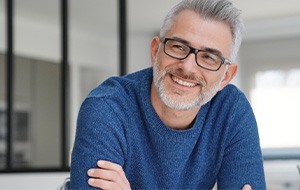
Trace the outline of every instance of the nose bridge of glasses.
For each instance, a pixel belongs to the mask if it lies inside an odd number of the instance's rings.
[[[197,59],[197,54],[198,50],[194,48],[190,47],[189,46],[190,50],[187,55],[183,58],[184,64],[183,63],[184,67],[188,67],[192,69],[194,69],[195,66],[198,67],[197,64],[198,66]]]
[[[199,51],[199,50],[192,47],[190,47],[188,46],[190,50],[188,54],[186,55],[185,59],[188,58],[192,53],[194,57],[194,60],[197,64],[197,54]]]

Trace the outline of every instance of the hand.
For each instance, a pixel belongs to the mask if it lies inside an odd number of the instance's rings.
[[[241,190],[251,190],[251,186],[247,184],[243,187],[243,189]]]
[[[97,162],[98,167],[100,168],[95,168],[89,169],[87,173],[88,173],[89,178],[88,183],[90,186],[107,190],[112,189],[128,190],[130,189],[130,185],[127,179],[122,167],[120,165],[107,161],[105,161],[101,160]]]

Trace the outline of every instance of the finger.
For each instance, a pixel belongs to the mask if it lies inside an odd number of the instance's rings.
[[[94,169],[89,169],[87,173],[89,177],[96,179],[100,179],[112,182],[117,184],[123,187],[130,187],[129,181],[127,180],[126,176],[124,177],[117,172],[118,171],[109,170],[105,169],[93,168]]]
[[[90,178],[88,181],[88,183],[89,185],[94,187],[104,189],[102,190],[115,189],[120,189],[116,183],[109,181],[101,179]]]
[[[126,175],[122,167],[118,164],[108,161],[103,160],[99,160],[97,163],[97,165],[101,168],[109,170],[112,170],[118,172],[122,178],[123,182],[127,184],[129,184],[128,179],[127,181]]]
[[[118,181],[119,180],[117,179],[122,177],[115,171],[102,169],[96,168],[92,168],[94,169],[89,169],[87,173],[88,175],[89,176],[93,178],[98,178],[106,180],[114,181]]]
[[[123,170],[121,166],[120,165],[109,161],[99,160],[97,163],[97,164],[100,168],[112,170],[118,171],[122,171]]]
[[[242,190],[251,190],[252,189],[250,185],[248,184],[244,185],[244,186]]]

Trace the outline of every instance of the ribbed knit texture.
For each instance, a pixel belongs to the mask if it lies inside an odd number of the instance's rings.
[[[187,130],[173,130],[164,125],[153,108],[150,99],[150,87],[152,80],[152,69],[149,68],[123,77],[112,77],[91,92],[82,105],[79,114],[75,142],[72,154],[71,171],[71,189],[93,189],[87,183],[87,170],[96,166],[96,162],[101,159],[108,160],[119,164],[123,167],[132,189],[212,189],[217,180],[218,189],[241,189],[244,184],[250,184],[253,189],[265,189],[265,183],[262,157],[260,147],[257,127],[253,112],[244,94],[233,85],[229,85],[220,92],[208,103],[201,107],[193,127]]]

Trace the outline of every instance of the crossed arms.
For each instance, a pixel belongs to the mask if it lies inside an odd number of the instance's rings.
[[[95,168],[89,169],[87,173],[90,178],[88,179],[88,183],[90,186],[107,190],[113,189],[112,190],[120,189],[121,190],[130,190],[130,184],[128,180],[127,179],[122,167],[119,165],[108,161],[100,160],[96,163],[99,168]],[[242,189],[243,190],[251,190],[251,186],[247,184],[246,183]]]

